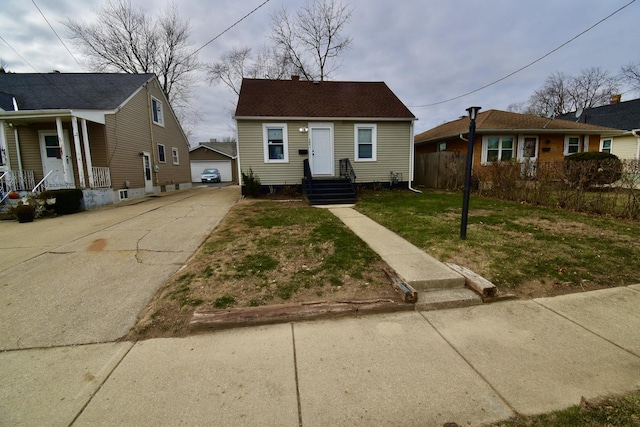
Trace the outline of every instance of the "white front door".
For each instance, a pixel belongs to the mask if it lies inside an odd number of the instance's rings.
[[[313,176],[334,176],[333,130],[333,125],[330,123],[318,123],[314,124],[309,124],[310,154],[309,152],[311,172]]]
[[[145,185],[145,193],[153,193],[154,191],[153,187],[152,172],[151,157],[149,152],[143,152],[143,169]]]
[[[71,152],[67,131],[63,132],[64,138],[63,145],[61,147],[58,136],[56,131],[48,131],[46,132],[39,132],[40,148],[44,176],[48,175],[45,185],[47,189],[58,188],[75,188],[73,163],[71,160]],[[65,163],[66,165],[66,175],[65,172]]]
[[[539,140],[537,136],[523,136],[519,145],[519,156],[520,160],[523,164],[523,174],[530,176],[535,176],[536,164],[538,158],[539,144]]]

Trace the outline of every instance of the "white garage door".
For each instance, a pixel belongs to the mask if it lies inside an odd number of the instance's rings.
[[[191,170],[192,182],[200,182],[201,180],[200,176],[202,172],[205,168],[217,168],[221,174],[221,178],[223,182],[232,182],[232,172],[231,161],[191,161]]]

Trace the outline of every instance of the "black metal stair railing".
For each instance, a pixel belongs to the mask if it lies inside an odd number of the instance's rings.
[[[349,181],[353,184],[355,184],[356,178],[355,172],[348,158],[344,158],[339,160],[340,174],[341,177],[349,179]]]

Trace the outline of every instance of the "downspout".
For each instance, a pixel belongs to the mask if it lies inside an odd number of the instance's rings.
[[[150,93],[148,83],[143,83],[147,93],[147,106],[148,104],[147,112],[149,116],[150,143],[151,149],[150,148],[151,159],[154,164],[150,165],[153,178],[154,176],[156,180],[152,179],[152,183],[155,180],[155,185],[159,186],[158,172],[156,172],[156,165],[159,165],[159,160],[155,158],[157,154],[157,150],[154,149],[153,124],[153,113],[151,107]],[[166,146],[165,149],[165,160],[167,155],[166,150]]]
[[[413,188],[411,184],[414,178],[414,159],[415,155],[414,132],[414,122],[412,119],[410,127],[410,157],[409,172],[408,189],[414,192],[418,193],[422,193],[421,191]]]

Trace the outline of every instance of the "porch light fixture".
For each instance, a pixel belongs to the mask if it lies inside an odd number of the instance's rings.
[[[474,106],[466,109],[469,115],[470,120],[466,166],[464,194],[463,201],[460,235],[460,239],[465,240],[466,236],[468,212],[471,180],[471,176],[476,125],[475,121],[481,107]]]

